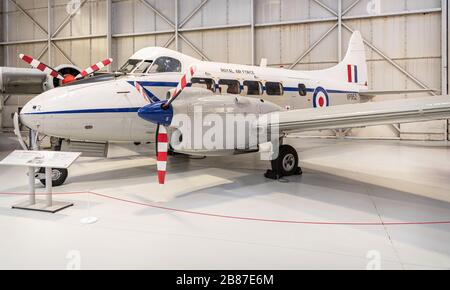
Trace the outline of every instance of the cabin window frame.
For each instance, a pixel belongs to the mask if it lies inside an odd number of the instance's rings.
[[[210,78],[201,78],[195,77],[191,79],[191,83],[192,85],[197,84],[205,85],[208,86],[208,81],[209,83],[210,81],[209,85],[212,87],[210,88],[206,87],[206,89],[211,91],[214,92],[216,91],[216,83],[214,79]]]
[[[307,88],[305,84],[303,83],[299,83],[298,85],[298,89],[299,95],[304,97],[307,96]]]
[[[138,74],[146,74],[150,69],[153,65],[153,60],[144,60],[134,69],[133,73]],[[144,69],[141,72],[140,70],[143,65],[148,64],[148,66]]]
[[[144,60],[140,59],[128,59],[122,66],[119,70],[119,72],[122,72],[126,74],[131,74],[142,64]],[[132,66],[131,68],[127,69],[126,68],[130,66]]]
[[[269,81],[265,83],[265,91],[268,96],[283,96],[284,94],[284,87],[282,83],[280,82],[275,82]],[[278,85],[279,93],[274,93],[268,90],[269,89],[267,88],[272,85],[274,84]],[[269,86],[267,85],[269,84]]]
[[[233,79],[221,79],[218,81],[218,85],[220,86],[224,85],[228,86],[226,94],[239,95],[240,95],[242,91],[241,86],[241,82],[240,84],[239,80]],[[237,93],[233,92],[230,92],[230,86],[233,82],[233,85],[237,85]],[[221,91],[221,93],[225,93],[223,92]]]
[[[181,73],[183,68],[183,64],[182,63],[179,59],[167,56],[160,56],[153,61],[153,63],[147,71],[148,74],[169,73]],[[159,66],[158,61],[162,60],[161,59],[173,60],[173,61],[177,62],[178,67],[177,65],[176,70],[174,66],[172,69],[168,70],[167,69],[163,71],[153,71],[154,68],[157,64],[159,70]]]
[[[247,87],[250,88],[249,84],[251,83],[255,84],[255,82],[258,86],[258,93],[256,94],[252,93],[248,93],[251,91],[249,90],[248,90],[246,95],[249,96],[260,96],[264,94],[264,88],[263,84],[259,81],[249,80],[247,80],[243,82],[243,87]]]

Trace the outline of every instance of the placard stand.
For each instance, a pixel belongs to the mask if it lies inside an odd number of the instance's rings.
[[[73,203],[53,201],[52,168],[58,168],[67,169],[78,159],[81,153],[67,152],[39,151],[25,151],[16,150],[3,160],[0,163],[1,165],[24,166],[28,167],[29,200],[14,206],[11,208],[16,209],[45,212],[50,213],[56,213],[74,205]],[[46,193],[46,200],[40,200],[36,199],[36,190],[35,188],[36,168],[45,167]]]
[[[36,200],[35,183],[35,167],[29,167],[29,182],[30,194],[29,201],[21,203],[12,207],[13,209],[17,209],[53,213],[53,214],[65,209],[74,205],[73,203],[53,201],[52,173],[52,168],[47,167],[45,171],[46,181],[46,200]]]

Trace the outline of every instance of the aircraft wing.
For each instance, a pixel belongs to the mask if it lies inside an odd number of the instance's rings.
[[[0,93],[11,94],[38,94],[43,93],[44,89],[43,85],[47,78],[45,74],[39,71],[34,69],[24,68],[20,68],[0,67]]]
[[[406,123],[426,121],[440,119],[450,119],[450,96],[431,97],[367,103],[336,106],[319,109],[305,109],[271,113],[263,116],[259,119],[257,127],[274,129],[279,128],[281,132],[299,132],[320,130],[361,127],[391,124],[398,123]]]

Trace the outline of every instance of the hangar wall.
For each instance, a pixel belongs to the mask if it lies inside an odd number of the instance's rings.
[[[3,62],[11,66],[25,67],[15,56],[21,52],[33,55],[51,65],[71,63],[83,68],[107,56],[112,56],[115,60],[112,69],[118,68],[135,50],[148,46],[165,46],[202,59],[248,64],[258,63],[261,58],[268,58],[270,66],[282,66],[295,69],[318,69],[335,65],[345,52],[352,30],[360,30],[365,38],[369,64],[370,88],[377,90],[394,90],[413,89],[426,87],[436,89],[438,94],[447,89],[448,77],[444,77],[444,64],[448,51],[444,35],[448,35],[447,29],[442,30],[443,16],[447,19],[446,0],[263,0],[28,0],[2,0],[4,31],[0,45],[4,50]],[[386,126],[353,130],[345,133],[350,136],[361,137],[416,139],[445,139],[448,131],[448,122],[439,121],[422,124]],[[27,98],[10,98],[10,107],[20,106]],[[336,132],[321,132],[322,135],[335,135]],[[401,98],[417,96],[403,94]],[[392,98],[388,96],[376,100]]]

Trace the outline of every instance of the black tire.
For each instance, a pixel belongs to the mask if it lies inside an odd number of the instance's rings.
[[[57,187],[63,185],[67,179],[68,175],[68,170],[66,169],[59,169],[53,168],[55,169],[52,169],[53,174],[52,185],[53,187]],[[45,174],[45,168],[40,168],[39,173],[44,174]],[[40,181],[45,187],[46,185],[46,181],[45,179],[41,179]]]
[[[279,155],[277,159],[271,162],[272,167],[272,171],[281,177],[286,176],[290,176],[299,174],[299,159],[297,151],[292,146],[288,145],[282,145],[279,149]]]

